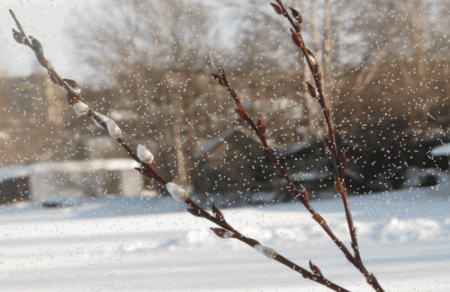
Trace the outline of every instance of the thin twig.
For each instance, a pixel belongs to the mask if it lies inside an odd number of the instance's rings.
[[[301,33],[301,17],[298,11],[290,7],[291,12],[297,16],[297,23],[294,22],[285,8],[281,0],[275,0],[279,5],[273,4],[272,5],[277,13],[287,18],[293,27],[291,30],[292,39],[294,43],[302,52],[313,76],[315,87],[308,83],[308,87],[310,94],[317,99],[322,109],[327,127],[328,136],[324,136],[326,146],[332,156],[335,170],[335,188],[342,198],[346,216],[349,231],[351,239],[351,245],[355,255],[350,257],[346,249],[341,249],[352,264],[365,276],[366,280],[376,291],[383,292],[383,289],[374,275],[368,272],[364,265],[363,265],[358,244],[357,235],[349,205],[347,188],[345,181],[345,170],[348,164],[346,155],[344,151],[339,155],[333,122],[323,94],[322,85],[322,75],[318,64],[313,53],[307,49]]]
[[[68,100],[70,105],[74,107],[81,105],[85,106],[84,107],[82,112],[77,114],[90,116],[94,120],[104,129],[107,130],[107,121],[111,119],[106,117],[100,118],[99,114],[91,109],[85,104],[82,102],[81,91],[78,85],[75,81],[68,79],[62,79],[56,71],[44,57],[42,44],[35,38],[27,36],[24,31],[22,26],[14,13],[11,9],[9,11],[15,21],[20,32],[19,39],[16,37],[18,32],[13,29],[14,36],[17,42],[25,45],[29,47],[34,51],[39,62],[43,67],[47,69],[51,80],[56,84],[64,88],[68,93]],[[142,173],[146,173],[146,175],[154,178],[165,185],[165,182],[159,174],[158,175],[152,165],[144,162],[132,151],[122,137],[116,137],[117,142],[126,150],[129,156],[139,163],[140,167],[138,170]]]
[[[257,127],[253,121],[252,121],[247,112],[241,103],[238,96],[229,84],[224,69],[219,70],[220,75],[213,74],[213,78],[226,89],[227,89],[235,101],[238,108],[236,111],[241,119],[247,122],[255,132],[263,146],[265,154],[271,159],[283,176],[289,185],[294,196],[301,201],[301,202],[307,209],[311,213],[312,217],[322,228],[331,239],[342,251],[348,260],[356,266],[359,265],[353,255],[331,229],[325,219],[320,214],[315,211],[310,202],[308,193],[305,188],[301,193],[293,182],[289,175],[269,147],[267,143],[264,131],[261,131],[262,127]],[[260,116],[257,121],[262,121],[262,117]]]

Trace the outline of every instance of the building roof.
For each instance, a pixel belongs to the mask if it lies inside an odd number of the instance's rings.
[[[10,180],[15,178],[26,177],[35,172],[47,172],[52,171],[68,173],[87,171],[110,170],[108,171],[127,170],[132,170],[139,165],[133,159],[94,159],[96,160],[82,161],[72,161],[50,162],[42,162],[27,166],[16,166],[0,167],[0,181]]]
[[[27,166],[10,166],[8,167],[1,167],[0,170],[0,181],[8,180],[16,178],[25,177],[29,175],[30,171],[31,168]]]
[[[62,172],[70,172],[89,171],[108,170],[112,171],[119,170],[126,170],[133,169],[139,165],[132,159],[93,159],[95,160],[77,161],[48,162],[37,163],[33,165],[33,171],[36,172],[57,171]]]
[[[431,150],[431,155],[436,157],[443,156],[450,156],[450,144],[445,144],[436,147]]]

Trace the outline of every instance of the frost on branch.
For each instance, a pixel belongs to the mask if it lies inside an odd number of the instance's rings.
[[[79,101],[73,104],[73,108],[75,112],[78,117],[85,115],[87,115],[89,111],[89,109],[88,105],[83,102]]]
[[[256,249],[256,250],[264,255],[269,258],[274,258],[279,254],[274,249],[269,247],[258,244],[253,247]]]
[[[107,122],[107,128],[111,137],[115,138],[116,139],[121,139],[122,137],[122,132],[120,128],[115,122],[114,120],[110,119]]]
[[[189,197],[189,194],[182,188],[176,184],[172,182],[168,182],[166,186],[167,189],[174,199],[181,202],[185,202]]]
[[[137,155],[140,160],[148,164],[150,164],[152,163],[154,159],[154,155],[143,145],[139,144],[137,147]]]

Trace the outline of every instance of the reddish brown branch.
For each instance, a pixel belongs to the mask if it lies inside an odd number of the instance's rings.
[[[77,112],[78,115],[88,115],[103,128],[107,130],[107,118],[95,112],[82,102],[81,91],[78,85],[75,81],[68,79],[62,79],[56,71],[46,59],[44,56],[42,44],[36,39],[25,34],[24,30],[11,8],[9,11],[15,21],[20,32],[13,30],[13,35],[16,41],[29,47],[34,51],[39,62],[43,67],[47,69],[51,80],[56,84],[64,88],[68,94],[68,103],[74,107],[81,104],[84,106],[82,112]],[[149,178],[153,178],[164,185],[166,184],[165,180],[158,174],[151,164],[148,164],[142,161],[130,148],[126,142],[122,137],[114,137],[117,141],[127,152],[130,157],[140,164],[141,168],[136,169]]]
[[[224,229],[211,228],[219,237],[226,238],[234,238],[256,249],[263,248],[259,242],[243,235],[227,223],[223,215],[214,205],[212,205],[214,216],[204,210],[189,198],[184,202],[192,208],[187,211],[196,217],[200,217],[208,220],[223,228]],[[293,270],[301,274],[305,278],[309,279],[325,286],[335,291],[350,291],[332,282],[321,275],[316,273],[312,273],[301,267],[269,248],[273,253],[269,257],[275,260]]]
[[[349,231],[351,239],[351,245],[354,252],[354,256],[342,249],[347,258],[365,277],[369,285],[379,292],[384,291],[374,275],[369,273],[363,264],[360,254],[357,238],[356,229],[353,221],[348,199],[348,194],[345,179],[345,170],[348,164],[345,152],[340,155],[337,145],[334,127],[330,112],[326,104],[322,86],[322,76],[320,68],[313,53],[307,49],[301,33],[301,27],[294,22],[285,8],[281,0],[276,0],[279,5],[273,4],[275,11],[288,19],[294,29],[291,29],[292,40],[304,55],[309,68],[313,76],[315,87],[308,83],[308,91],[314,98],[318,98],[318,101],[322,109],[326,123],[328,136],[324,136],[327,148],[332,155],[335,171],[335,188],[342,198],[346,216]],[[298,17],[299,13],[291,8],[294,17]]]
[[[258,130],[254,123],[249,116],[245,108],[238,106],[241,104],[238,96],[231,87],[226,78],[225,72],[222,68],[220,71],[220,78],[218,81],[217,75],[213,76],[217,82],[227,89],[237,104],[239,116],[250,125],[255,132],[264,148],[264,152],[272,161],[283,176],[290,187],[293,194],[296,198],[298,198],[311,214],[314,220],[317,221],[322,228],[326,233],[339,248],[350,262],[356,266],[360,266],[358,262],[348,249],[337,236],[336,236],[322,216],[316,212],[310,203],[308,194],[305,189],[301,194],[289,175],[274,154],[268,145],[266,139],[265,134]]]

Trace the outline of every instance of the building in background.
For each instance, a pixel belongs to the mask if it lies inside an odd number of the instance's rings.
[[[139,172],[134,169],[138,164],[132,159],[99,159],[88,161],[46,162],[38,163],[28,166],[15,166],[0,168],[0,202],[3,203],[30,200],[38,202],[49,200],[56,197],[81,198],[99,197],[110,195],[117,195],[132,196],[141,195],[143,188],[143,177]]]

